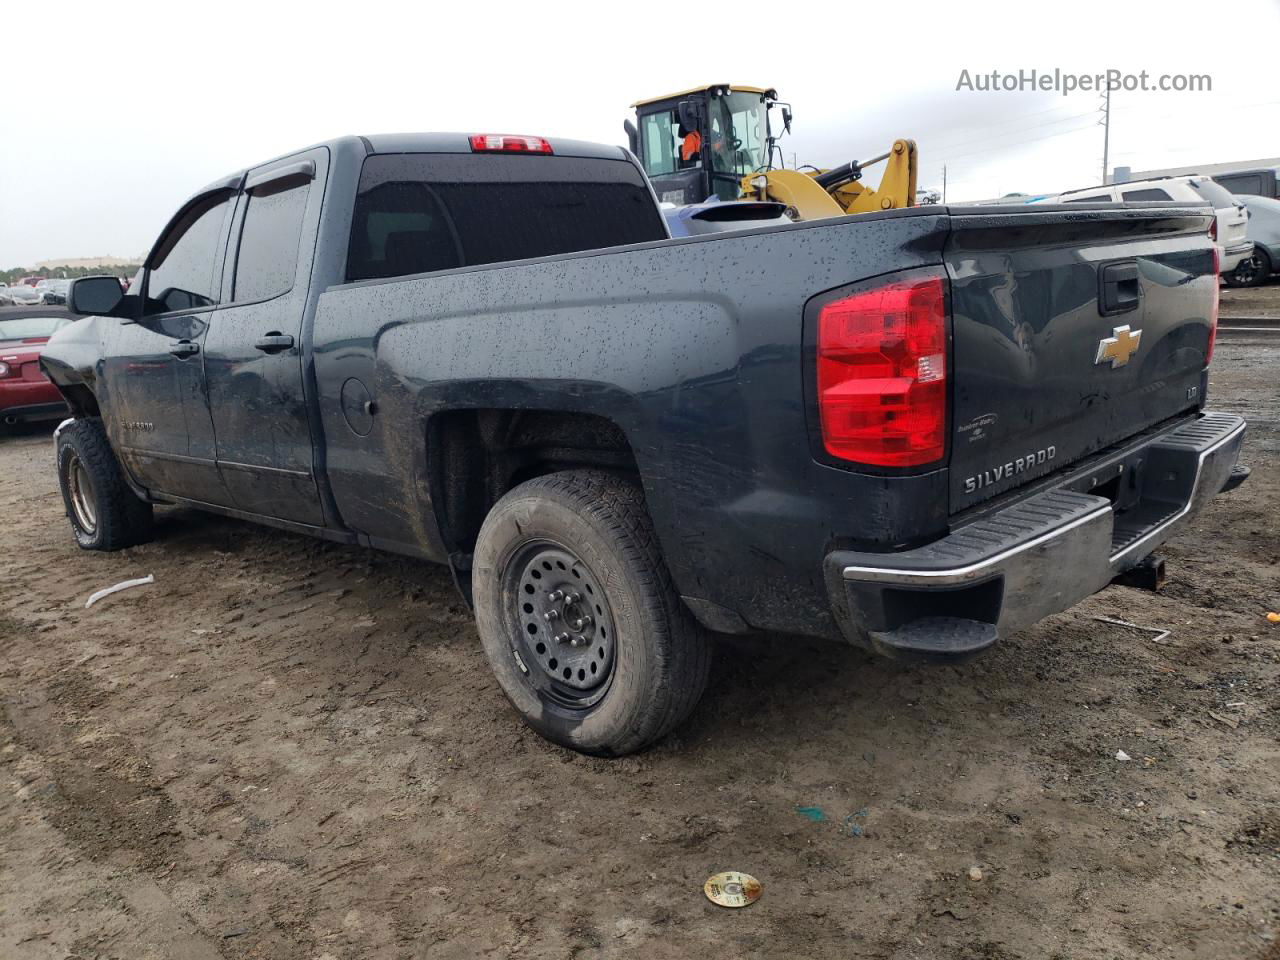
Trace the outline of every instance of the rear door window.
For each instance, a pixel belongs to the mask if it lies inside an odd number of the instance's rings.
[[[1068,203],[1101,202],[1109,202],[1113,199],[1109,193],[1096,193],[1083,196],[1074,196],[1066,199],[1062,202]]]
[[[517,155],[429,154],[373,155],[364,161],[354,212],[347,271],[347,281],[400,276],[664,239],[668,237],[646,181],[632,163],[605,159]]]
[[[310,179],[293,178],[268,183],[248,195],[236,264],[233,299],[238,302],[265,300],[284,294],[292,288],[296,272],[299,242],[310,186]]]

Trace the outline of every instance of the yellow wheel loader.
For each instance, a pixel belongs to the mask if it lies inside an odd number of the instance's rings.
[[[829,169],[785,169],[770,120],[772,107],[780,108],[783,132],[790,132],[792,117],[790,104],[779,101],[775,89],[725,84],[717,84],[635,102],[636,120],[624,122],[630,144],[652,182],[659,200],[680,205],[699,204],[713,197],[723,201],[749,200],[781,202],[794,220],[809,220],[914,206],[917,163],[915,142],[907,139],[896,140],[888,152],[863,162],[854,161]],[[862,182],[863,169],[881,161],[888,161],[879,185],[874,189]]]

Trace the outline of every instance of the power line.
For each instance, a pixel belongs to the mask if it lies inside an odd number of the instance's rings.
[[[1039,137],[1026,139],[1014,145],[1010,145],[1007,149],[1026,144],[1033,143],[1068,135],[1091,129],[1095,127],[1097,123],[1091,122],[1086,124],[1067,130]],[[944,153],[943,158],[949,162],[960,157],[979,155],[990,155],[992,151],[981,149],[954,153]],[[1087,116],[1093,116],[1092,112]]]
[[[928,145],[930,150],[937,152],[946,152],[955,148],[975,144],[986,144],[1011,137],[1020,137],[1026,131],[1052,126],[1073,120],[1095,116],[1095,111],[1089,111],[1012,129],[1001,133],[994,133],[975,138],[947,143],[945,135],[936,141],[931,139],[931,134],[917,135],[913,138],[919,143]],[[1060,108],[1055,107],[1045,111],[1039,111],[1038,114],[1047,113]],[[1014,122],[1020,122],[1028,117],[1016,118]],[[955,154],[962,157],[967,154]],[[1031,114],[1027,116],[1036,116],[1037,114]]]
[[[1026,131],[1054,125],[1076,119],[1095,116],[1095,111],[1090,111],[1083,113],[1075,114],[1057,119],[1014,129],[1003,133],[980,137],[964,141],[955,142],[943,147],[944,150],[975,143],[989,142],[994,139],[1001,139],[1011,136],[1017,136]],[[917,140],[926,140],[923,136]]]
[[[1238,103],[1233,101],[1206,103],[1196,107],[1183,106],[1178,108],[1156,112],[1141,109],[1141,102],[1117,105],[1116,109],[1123,113],[1127,110],[1139,110],[1144,118],[1158,118],[1174,116],[1184,116],[1191,110],[1211,110],[1216,113],[1234,111],[1256,107],[1280,104],[1280,100],[1261,101]]]

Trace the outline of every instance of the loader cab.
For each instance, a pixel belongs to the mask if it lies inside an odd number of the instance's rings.
[[[742,198],[741,177],[769,168],[773,142],[769,121],[769,107],[777,100],[775,90],[722,84],[699,88],[635,103],[637,125],[626,124],[632,148],[653,184],[659,201],[683,205],[700,203],[712,197],[728,201]],[[785,121],[789,123],[789,112],[784,110]]]

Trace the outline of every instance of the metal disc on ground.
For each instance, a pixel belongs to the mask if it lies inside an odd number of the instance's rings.
[[[720,906],[734,908],[747,906],[756,901],[761,895],[762,887],[759,881],[751,875],[734,871],[725,871],[712,876],[704,883],[704,891],[709,900]]]

